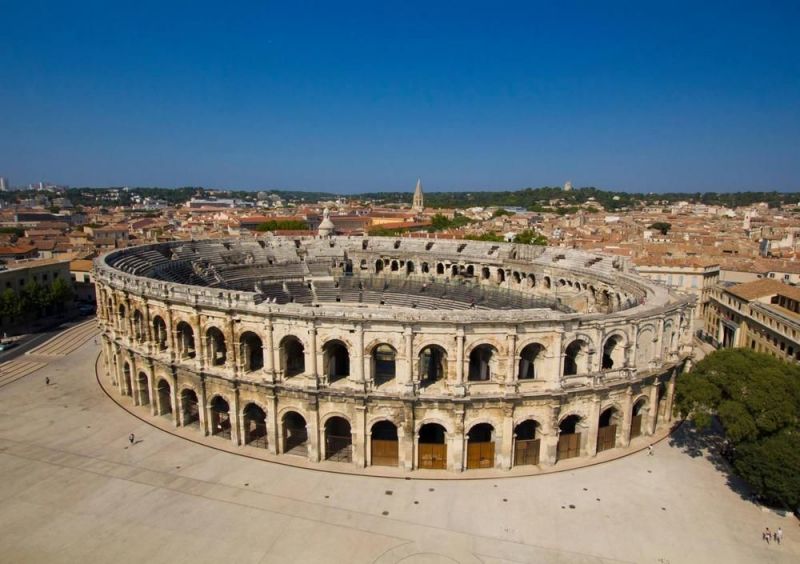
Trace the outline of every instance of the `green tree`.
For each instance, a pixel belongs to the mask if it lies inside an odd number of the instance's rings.
[[[19,318],[22,312],[22,303],[14,291],[10,288],[6,288],[0,295],[0,317],[8,318],[13,322]]]
[[[660,231],[663,235],[667,235],[667,234],[671,228],[671,224],[667,222],[656,222],[647,227],[650,229],[654,229]]]
[[[792,508],[800,506],[800,481],[795,472],[787,472],[787,468],[800,468],[800,367],[748,349],[726,349],[711,354],[698,363],[693,371],[681,377],[676,385],[676,404],[679,410],[693,420],[699,428],[708,428],[714,418],[718,419],[724,430],[725,436],[734,446],[733,466],[736,472],[749,483],[758,494],[770,502]]]
[[[308,226],[305,221],[297,220],[270,220],[260,224],[256,227],[256,231],[263,232],[281,230],[307,230]]]
[[[526,229],[521,232],[515,236],[514,241],[516,243],[522,244],[537,245],[546,246],[548,242],[545,237],[537,233],[531,229]]]
[[[48,298],[49,304],[55,306],[57,310],[62,311],[66,305],[73,297],[73,290],[70,284],[61,278],[56,278],[50,285]]]
[[[32,311],[41,316],[50,304],[49,299],[49,293],[37,282],[33,280],[29,280],[22,288],[20,297],[21,305],[23,311]]]
[[[479,241],[496,242],[504,242],[505,240],[503,236],[495,233],[496,232],[488,232],[478,235],[466,235],[464,239],[471,240]]]
[[[503,208],[498,208],[492,213],[492,217],[495,218],[503,216],[510,216],[514,215],[513,213]]]

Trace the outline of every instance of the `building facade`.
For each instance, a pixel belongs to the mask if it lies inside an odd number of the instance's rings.
[[[568,458],[585,458],[587,463],[601,450],[629,447],[630,442],[670,424],[675,381],[691,354],[692,301],[619,268],[613,258],[569,250],[482,242],[413,240],[371,237],[289,239],[272,237],[251,241],[202,241],[144,247],[108,253],[95,264],[106,383],[146,412],[250,448],[264,448],[276,455],[299,455],[313,461],[332,460],[360,467],[376,465],[455,471],[533,465],[550,466]]]

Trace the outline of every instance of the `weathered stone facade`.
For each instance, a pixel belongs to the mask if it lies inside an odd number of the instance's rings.
[[[107,254],[96,262],[99,323],[103,331],[103,356],[110,383],[154,416],[168,415],[175,425],[197,425],[199,433],[229,437],[235,444],[264,447],[274,454],[299,454],[315,461],[333,458],[361,467],[373,464],[396,465],[410,471],[420,467],[459,470],[483,467],[506,468],[522,464],[552,465],[565,458],[585,457],[588,463],[599,449],[627,447],[632,436],[650,434],[671,420],[674,383],[691,351],[692,302],[620,268],[609,259],[572,251],[484,243],[366,238],[285,240],[273,237],[254,245],[251,258],[241,259],[241,243],[191,242],[193,254],[203,257],[202,270],[190,261],[197,277],[213,274],[218,282],[179,284],[164,279],[188,250],[179,245],[134,248]],[[275,303],[256,292],[229,289],[222,258],[233,246],[237,249],[237,273],[250,264],[254,281],[323,256],[330,271],[296,275],[312,291],[316,280],[329,280],[336,291],[358,279],[383,282],[383,289],[408,287],[409,307],[360,301],[366,290],[321,300],[322,286],[308,303]],[[415,301],[427,297],[426,308],[436,303],[429,292],[457,281],[474,292],[485,291],[508,304],[527,295],[559,307],[493,310],[475,302],[422,310]],[[164,260],[153,258],[156,247]]]

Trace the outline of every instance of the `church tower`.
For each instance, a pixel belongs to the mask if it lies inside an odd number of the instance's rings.
[[[423,197],[423,193],[420,179],[418,178],[413,198],[412,211],[417,213],[421,213],[424,209]]]

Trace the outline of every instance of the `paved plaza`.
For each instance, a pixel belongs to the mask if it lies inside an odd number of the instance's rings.
[[[94,375],[99,348],[83,325],[0,367],[0,552],[5,562],[356,562],[571,563],[800,562],[800,528],[793,516],[781,517],[747,501],[727,484],[729,478],[703,455],[688,455],[682,435],[656,444],[654,457],[641,453],[592,467],[530,477],[442,481],[354,476],[285,466],[217,450],[167,433],[126,412],[104,393]],[[783,546],[762,543],[761,530],[781,527],[785,533]],[[135,433],[136,444],[128,445],[129,433]],[[222,439],[207,438],[211,446]]]

